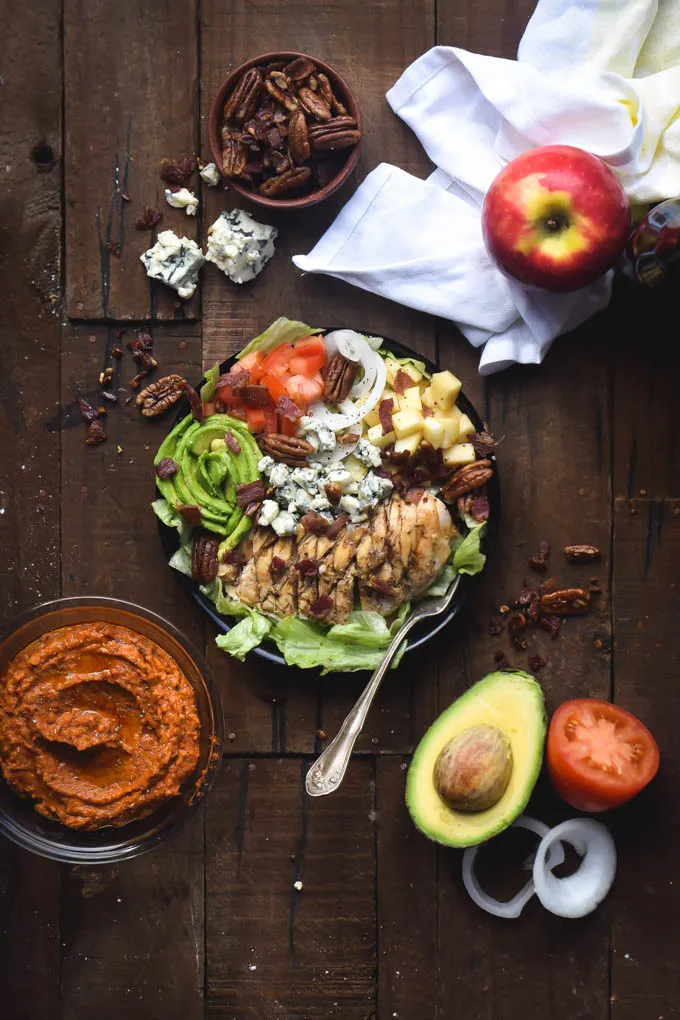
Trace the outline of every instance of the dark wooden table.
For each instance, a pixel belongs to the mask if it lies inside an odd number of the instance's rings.
[[[607,313],[555,344],[543,366],[480,379],[474,352],[450,324],[404,309],[329,279],[299,276],[289,256],[308,251],[348,197],[349,189],[309,214],[277,215],[279,253],[260,279],[240,290],[209,265],[196,299],[180,305],[165,288],[150,287],[137,260],[147,238],[132,227],[143,205],[163,206],[164,225],[199,238],[232,196],[205,188],[198,222],[165,207],[158,172],[160,159],[207,152],[207,114],[212,95],[230,67],[253,54],[279,48],[302,49],[332,62],[357,88],[367,132],[356,181],[383,159],[424,177],[429,167],[413,135],[390,113],[383,95],[408,63],[437,41],[511,58],[532,9],[532,0],[346,0],[342,2],[34,0],[5,9],[0,47],[0,268],[0,590],[3,624],[24,608],[60,595],[101,594],[133,599],[162,613],[205,648],[222,692],[229,736],[220,777],[202,813],[168,844],[129,864],[97,869],[59,866],[0,843],[0,1014],[8,1020],[191,1020],[209,1016],[249,1020],[391,1020],[578,1020],[666,1020],[680,1015],[677,920],[680,909],[678,698],[680,491],[677,313],[620,289]],[[198,378],[202,366],[226,357],[280,313],[315,323],[347,323],[400,339],[455,370],[495,431],[508,436],[499,454],[503,491],[503,529],[473,606],[426,651],[405,661],[380,694],[341,792],[314,803],[303,794],[304,771],[322,744],[318,731],[333,734],[361,686],[356,675],[320,680],[252,661],[240,666],[214,648],[214,631],[182,593],[164,561],[150,507],[152,456],[168,423],[143,421],[123,400],[109,415],[109,442],[89,449],[72,409],[75,390],[95,394],[100,372],[122,326],[151,323],[160,369]],[[459,853],[438,848],[415,833],[403,804],[405,767],[414,744],[441,708],[492,668],[498,649],[522,667],[527,660],[488,631],[495,607],[518,588],[540,539],[552,542],[557,571],[570,577],[598,575],[604,588],[589,616],[569,623],[554,644],[541,632],[530,647],[548,661],[540,675],[550,709],[571,695],[609,696],[646,719],[662,747],[662,771],[650,790],[611,821],[620,855],[615,888],[600,910],[582,921],[559,921],[532,902],[517,923],[493,919],[472,906],[461,885]],[[598,569],[561,566],[561,546],[584,541],[596,543],[605,555]],[[571,814],[541,781],[531,808],[554,822]],[[116,367],[115,387],[127,388],[133,367],[128,357]]]

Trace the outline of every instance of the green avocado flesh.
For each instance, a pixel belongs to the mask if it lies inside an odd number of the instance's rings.
[[[180,421],[161,444],[154,460],[154,466],[165,458],[171,458],[179,467],[179,472],[167,479],[155,479],[161,494],[174,509],[181,504],[198,506],[201,512],[203,527],[224,538],[219,551],[233,549],[251,526],[251,520],[236,503],[237,484],[255,482],[260,476],[257,466],[262,454],[244,422],[224,414],[216,414],[199,423],[190,414]],[[240,453],[234,454],[223,442],[227,430],[231,431],[241,447]],[[212,449],[213,440],[219,440],[219,449]]]
[[[524,810],[537,780],[542,762],[546,731],[546,721],[543,691],[533,677],[521,671],[498,671],[490,674],[473,686],[438,717],[423,737],[415,751],[407,776],[406,803],[415,825],[430,839],[452,847],[466,847],[484,842],[507,828]],[[472,726],[496,726],[506,735],[512,750],[512,769],[507,787],[495,804],[482,811],[458,811],[447,805],[441,797],[435,784],[435,767],[439,754],[449,741]]]

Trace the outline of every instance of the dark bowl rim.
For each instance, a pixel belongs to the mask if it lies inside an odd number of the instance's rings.
[[[312,61],[341,87],[349,109],[356,122],[360,137],[336,175],[328,184],[307,195],[291,199],[274,199],[263,196],[236,181],[230,179],[228,183],[231,190],[262,208],[277,209],[296,209],[309,208],[323,201],[338,190],[347,180],[357,165],[363,137],[363,127],[361,113],[356,95],[344,77],[331,65],[317,57],[300,51],[282,50],[258,55],[243,62],[232,70],[220,85],[211,104],[208,119],[208,132],[209,146],[216,165],[222,178],[221,148],[219,144],[219,136],[224,100],[235,79],[243,72],[262,63],[268,63],[280,58],[289,59],[304,57]]]
[[[484,569],[479,575],[463,575],[457,592],[448,611],[441,616],[432,618],[433,624],[427,619],[414,627],[415,640],[408,638],[406,653],[414,651],[439,633],[458,615],[470,596],[477,582],[484,574]],[[173,569],[176,580],[193,601],[199,605],[222,633],[227,633],[235,624],[219,614],[213,602],[201,592],[193,580]],[[482,547],[487,556],[495,541],[501,509],[500,487],[495,455],[489,456],[496,469],[487,486],[490,506],[489,520],[482,541]],[[424,363],[430,373],[438,371],[437,363],[409,347],[382,334],[359,329],[363,335],[379,336],[385,347],[400,357],[412,357]],[[159,518],[158,527],[162,545],[167,558],[171,557],[178,547],[178,536],[176,530],[163,524]],[[461,390],[457,402],[479,431],[483,426],[483,421],[473,404]],[[267,640],[253,649],[254,654],[270,662],[290,668],[280,653],[269,649]],[[173,419],[173,425],[180,421],[190,410],[188,402],[183,398]],[[237,354],[232,354],[220,364],[220,372],[226,372],[236,360]],[[321,326],[323,335],[338,329],[354,328],[349,326]],[[203,376],[195,388],[198,393],[205,380]],[[301,673],[317,674],[318,670],[300,670]]]
[[[185,800],[184,809],[177,817],[148,836],[125,840],[125,827],[104,827],[96,832],[108,831],[121,837],[115,846],[73,848],[56,844],[44,836],[31,832],[0,811],[0,833],[16,845],[41,857],[65,863],[86,865],[107,864],[128,860],[146,853],[175,834],[196,812],[212,788],[222,763],[224,744],[224,712],[220,694],[204,655],[175,625],[154,611],[133,602],[108,596],[85,595],[60,597],[40,603],[18,615],[0,628],[0,647],[11,639],[16,633],[35,619],[63,609],[87,607],[111,609],[142,617],[175,640],[194,662],[204,684],[212,710],[214,729],[211,739],[212,747],[208,763],[202,773],[196,791]],[[42,819],[42,824],[54,829],[56,841],[59,833],[68,833],[72,837],[77,831],[47,819]],[[18,796],[8,787],[11,796]],[[154,811],[148,817],[153,819]]]

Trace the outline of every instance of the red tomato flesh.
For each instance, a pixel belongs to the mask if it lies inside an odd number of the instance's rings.
[[[278,375],[288,372],[288,364],[295,353],[291,344],[281,344],[268,354],[264,359],[261,366],[263,374],[269,374]]]
[[[300,375],[310,377],[324,366],[325,362],[325,354],[321,352],[322,353],[297,355],[290,360],[288,368],[291,376]]]
[[[289,378],[287,385],[287,390],[288,394],[300,408],[305,409],[310,404],[320,399],[323,395],[324,383],[320,373],[316,372],[310,377],[302,375],[294,375]]]
[[[615,807],[633,798],[652,780],[659,767],[659,749],[651,733],[635,716],[614,704],[596,699],[577,699],[566,702],[557,709],[551,721],[547,740],[546,759],[552,782],[560,796],[573,807],[581,811],[598,812]]]
[[[249,431],[255,434],[264,433],[272,433],[276,432],[277,426],[277,415],[275,411],[269,408],[255,407],[250,407],[246,406],[247,423]]]
[[[255,383],[259,382],[262,375],[262,367],[264,360],[264,354],[259,351],[255,351],[250,354],[243,357],[233,366],[233,370],[237,370],[241,368],[247,369],[250,373],[250,382]]]

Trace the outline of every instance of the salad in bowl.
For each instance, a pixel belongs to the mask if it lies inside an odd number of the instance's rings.
[[[416,357],[399,357],[383,339],[347,329],[323,330],[281,317],[250,343],[226,366],[209,369],[199,395],[187,386],[189,405],[159,448],[154,461],[159,498],[152,505],[161,522],[179,536],[169,564],[188,577],[231,625],[215,639],[221,648],[240,659],[263,643],[273,644],[287,664],[329,672],[374,669],[414,601],[426,595],[443,594],[457,574],[477,574],[485,564],[482,541],[489,516],[489,485],[495,483],[494,439],[465,413],[460,381],[449,371],[432,371]]]

